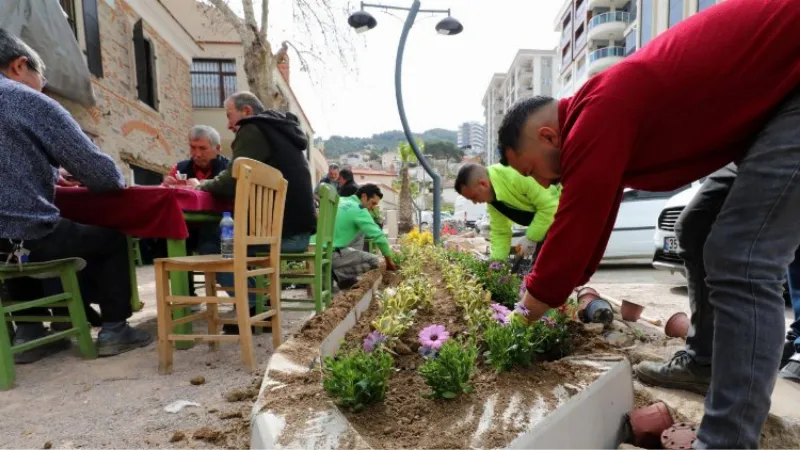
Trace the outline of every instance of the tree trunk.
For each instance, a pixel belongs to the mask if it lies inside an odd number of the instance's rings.
[[[274,85],[272,65],[272,56],[269,48],[269,44],[263,45],[260,40],[254,39],[249,47],[245,48],[244,68],[250,90],[255,95],[260,99],[266,108],[270,109],[274,108],[278,104],[277,91],[273,86]]]
[[[413,218],[414,211],[411,196],[409,174],[408,167],[404,165],[401,170],[401,185],[399,203],[398,232],[402,234],[408,233],[412,230],[414,225]]]

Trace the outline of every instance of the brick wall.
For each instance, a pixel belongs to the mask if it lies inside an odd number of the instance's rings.
[[[100,148],[116,160],[130,182],[129,164],[133,163],[151,170],[166,172],[177,160],[186,159],[188,151],[186,136],[193,123],[192,114],[190,68],[189,63],[150,27],[145,23],[144,30],[145,36],[152,41],[156,62],[158,112],[137,99],[133,41],[133,25],[139,18],[124,0],[115,0],[113,9],[105,0],[98,2],[104,77],[100,79],[93,77],[93,86],[98,105],[91,109],[55,96],[73,115]]]

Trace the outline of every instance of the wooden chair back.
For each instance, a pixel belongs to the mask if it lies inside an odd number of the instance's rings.
[[[234,210],[241,220],[234,220],[234,259],[243,263],[247,260],[247,250],[250,245],[270,245],[270,255],[275,255],[274,260],[279,261],[281,239],[286,196],[288,183],[279,170],[258,161],[247,158],[237,158],[233,164],[233,177],[237,180]]]

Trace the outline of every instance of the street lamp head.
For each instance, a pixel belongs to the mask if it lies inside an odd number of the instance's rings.
[[[459,21],[452,17],[448,16],[440,21],[436,26],[436,30],[439,34],[446,35],[455,35],[461,33],[463,30],[463,25]]]
[[[372,15],[365,11],[361,10],[353,13],[348,19],[348,24],[358,33],[362,33],[372,29],[377,26],[377,21]]]

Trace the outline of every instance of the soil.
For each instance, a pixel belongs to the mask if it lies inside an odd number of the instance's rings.
[[[385,401],[357,414],[341,410],[358,434],[373,448],[418,448],[439,449],[462,448],[496,448],[506,446],[525,429],[529,419],[539,419],[594,380],[601,373],[589,366],[579,366],[562,361],[536,363],[531,367],[498,374],[480,358],[472,381],[475,391],[452,400],[429,400],[421,395],[429,390],[417,370],[424,360],[418,355],[417,333],[424,327],[435,323],[444,324],[453,337],[457,337],[467,329],[462,313],[446,290],[440,271],[432,270],[427,274],[434,288],[434,307],[430,310],[418,310],[412,327],[401,337],[394,363],[396,371],[390,379]],[[300,374],[289,374],[271,371],[271,378],[290,386],[269,392],[261,408],[279,410],[288,424],[281,438],[281,445],[289,445],[310,419],[330,406],[331,402],[321,385],[321,372],[317,369]],[[318,345],[373,283],[363,283],[347,297],[341,296],[336,305],[307,324],[296,337],[287,356],[299,364],[305,364],[317,356]],[[573,354],[606,353],[620,353],[597,334],[586,331],[580,323],[570,324],[573,337]],[[380,303],[375,300],[346,337],[346,346],[357,346],[372,329],[370,324],[380,311]],[[397,278],[388,279],[390,285],[397,283]],[[490,428],[489,423],[501,423],[498,427]],[[347,447],[346,442],[340,442],[340,447]],[[344,435],[343,440],[352,438]]]

